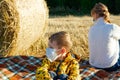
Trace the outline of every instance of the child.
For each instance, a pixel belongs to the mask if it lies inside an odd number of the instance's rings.
[[[41,66],[37,69],[36,74],[36,80],[80,80],[79,73],[80,69],[79,71],[79,65],[76,59],[71,56],[71,53],[69,53],[70,49],[72,45],[72,43],[70,39],[70,35],[66,32],[63,31],[56,33],[52,35],[49,37],[49,41],[48,44],[49,48],[46,49],[46,57],[47,58],[43,59]]]

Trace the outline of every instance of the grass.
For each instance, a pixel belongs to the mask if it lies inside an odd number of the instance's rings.
[[[70,33],[71,39],[73,43],[73,46],[71,50],[72,53],[77,55],[78,58],[84,59],[88,59],[89,57],[88,41],[88,32],[90,28],[93,24],[92,17],[88,16],[70,16],[72,15],[66,16],[60,16],[56,15],[58,16],[50,16],[48,22],[48,27],[46,29],[45,35],[40,38],[40,40],[39,40],[35,43],[36,45],[29,47],[31,48],[27,50],[21,54],[17,54],[19,55],[23,55],[32,56],[43,57],[41,56],[45,55],[45,50],[47,47],[48,41],[48,37],[52,34],[59,31],[66,31]],[[116,16],[112,15],[111,17],[111,21],[116,24],[120,26],[120,15]]]
[[[72,53],[77,54],[77,55],[82,57],[83,58],[87,58],[88,56],[88,46],[87,42],[88,44],[87,37],[89,35],[87,35],[89,28],[92,24],[91,18],[87,16],[82,17],[68,16],[66,17],[58,17],[50,18],[49,21],[49,26],[45,36],[50,36],[52,33],[60,31],[66,31],[70,33],[73,44],[72,51]]]
[[[49,24],[44,37],[42,43],[43,41],[42,49],[44,49],[43,52],[44,55],[45,51],[46,46],[47,48],[48,37],[52,34],[59,31],[66,31],[70,33],[73,44],[72,51],[71,49],[72,53],[76,54],[82,59],[88,59],[89,55],[88,42],[88,32],[90,28],[93,24],[92,17],[88,16],[79,17],[77,16],[66,16],[62,17],[60,16],[54,17],[56,16],[50,16],[49,20]],[[120,16],[113,16],[112,14],[111,19],[111,21],[116,24],[120,25],[119,20],[120,22]]]

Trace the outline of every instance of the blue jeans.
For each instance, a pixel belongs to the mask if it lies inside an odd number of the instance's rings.
[[[62,74],[58,76],[57,75],[55,72],[51,71],[49,71],[49,73],[51,76],[53,80],[57,80],[58,79],[63,80],[67,80],[68,75],[64,74]]]
[[[106,68],[102,69],[109,72],[114,71],[115,71],[119,69],[120,69],[120,58],[119,58],[117,63],[111,67],[110,68]]]
[[[119,69],[120,69],[120,39],[119,42],[119,58],[117,63],[116,64],[109,68],[105,68],[103,69],[109,72],[114,71],[115,71]]]

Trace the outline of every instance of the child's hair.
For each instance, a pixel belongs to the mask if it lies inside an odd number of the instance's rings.
[[[59,48],[64,47],[65,47],[68,52],[69,52],[72,46],[72,42],[71,41],[70,36],[67,32],[63,31],[58,32],[53,34],[49,37],[50,42],[56,41]]]
[[[92,10],[91,11],[91,15],[95,14],[94,13],[98,14],[98,17],[104,17],[104,20],[110,23],[110,19],[109,16],[110,14],[108,10],[107,6],[102,3],[96,3]]]

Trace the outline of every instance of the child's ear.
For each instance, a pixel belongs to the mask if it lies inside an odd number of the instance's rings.
[[[66,53],[66,50],[63,46],[61,50],[62,53]]]

